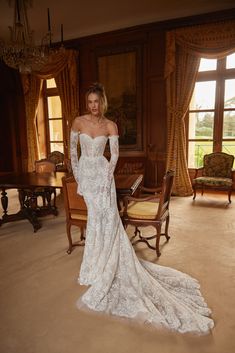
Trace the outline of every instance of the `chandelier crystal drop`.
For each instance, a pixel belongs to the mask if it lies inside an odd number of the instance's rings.
[[[8,42],[1,40],[0,45],[0,57],[8,66],[18,70],[22,73],[29,73],[33,71],[38,71],[48,60],[49,56],[52,51],[51,42],[52,35],[51,30],[49,8],[48,11],[48,31],[44,37],[43,37],[40,45],[35,45],[34,42],[33,32],[30,28],[27,15],[27,8],[31,5],[32,1],[28,0],[14,0],[14,18],[12,27],[9,26],[10,32],[10,41]]]

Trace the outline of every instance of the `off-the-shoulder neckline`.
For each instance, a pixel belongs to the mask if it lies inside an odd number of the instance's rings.
[[[94,140],[95,139],[100,137],[104,137],[108,139],[109,138],[111,138],[115,137],[119,138],[119,135],[108,135],[110,136],[104,135],[98,135],[93,137],[90,135],[84,132],[76,131],[72,130],[72,132],[77,133],[80,135],[85,135]]]

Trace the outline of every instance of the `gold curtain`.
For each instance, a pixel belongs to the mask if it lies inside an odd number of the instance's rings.
[[[186,151],[185,118],[192,95],[195,82],[200,61],[200,57],[209,58],[221,58],[231,53],[235,50],[235,21],[227,21],[204,25],[183,28],[167,32],[166,64],[165,69],[167,93],[167,123],[168,135],[167,158],[167,169],[171,169],[175,170],[175,179],[173,189],[174,194],[180,196],[187,196],[192,194],[192,188],[187,166]]]
[[[27,137],[28,149],[28,158],[27,167],[28,171],[34,171],[34,161],[39,158],[38,147],[38,141],[36,125],[35,126],[36,118],[36,114],[41,86],[41,81],[38,77],[31,75],[22,74],[21,79],[23,88],[25,104],[26,120]]]
[[[69,147],[70,135],[70,131],[73,119],[78,115],[78,83],[76,67],[73,65],[69,66],[68,64],[55,78],[61,100],[62,106],[62,113],[64,118],[66,122],[66,136],[64,137],[65,141],[65,155],[69,157],[70,145]]]
[[[22,75],[22,80],[24,88],[24,92],[26,92],[26,86],[29,93],[25,98],[26,112],[27,126],[29,125],[31,129],[27,129],[28,147],[29,154],[28,169],[30,171],[34,169],[34,163],[38,158],[38,145],[37,132],[35,123],[36,119],[36,111],[39,99],[40,92],[40,86],[43,79],[48,79],[55,78],[61,100],[62,110],[63,115],[67,123],[67,130],[65,138],[65,145],[68,146],[68,139],[71,122],[78,112],[78,85],[77,62],[78,53],[73,50],[67,50],[62,48],[57,52],[53,53],[50,57],[48,62],[41,70],[28,75]],[[37,91],[33,88],[36,81],[39,85],[39,89]],[[32,149],[35,153],[31,153]]]

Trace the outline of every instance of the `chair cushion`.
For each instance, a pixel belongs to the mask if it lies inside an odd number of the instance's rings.
[[[232,179],[228,178],[216,177],[199,177],[195,179],[193,179],[193,183],[194,185],[196,184],[212,186],[220,186],[231,187],[232,185]]]
[[[75,213],[71,213],[71,218],[74,219],[87,221],[87,215],[84,215]]]
[[[128,206],[127,213],[129,217],[139,219],[146,219],[151,220],[155,219],[157,214],[158,208],[158,203],[156,202],[150,202],[146,201],[142,202],[136,202],[132,201]]]

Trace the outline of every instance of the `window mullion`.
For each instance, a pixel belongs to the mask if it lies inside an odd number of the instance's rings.
[[[45,80],[43,83],[43,89],[44,95],[43,93],[44,107],[45,124],[46,136],[46,142],[47,156],[50,150],[49,133],[49,114],[47,100],[46,82]]]
[[[223,117],[224,97],[224,78],[220,76],[217,81],[216,97],[215,106],[215,119],[214,124],[215,122],[214,135],[214,152],[216,152],[221,151],[222,147],[223,126]]]
[[[234,93],[233,82],[228,80],[234,79],[235,69],[230,63],[231,68],[226,69],[226,61],[227,57],[217,60],[217,67],[203,61],[195,85],[195,92],[191,100],[189,114],[187,139],[188,141],[188,160],[190,168],[201,166],[204,155],[208,153],[224,151],[235,155],[234,111],[234,103],[233,99],[235,99]],[[228,102],[225,108],[225,92]],[[214,80],[214,88],[212,83],[209,82]],[[213,105],[212,96],[215,100]],[[230,89],[232,92],[226,92]]]

